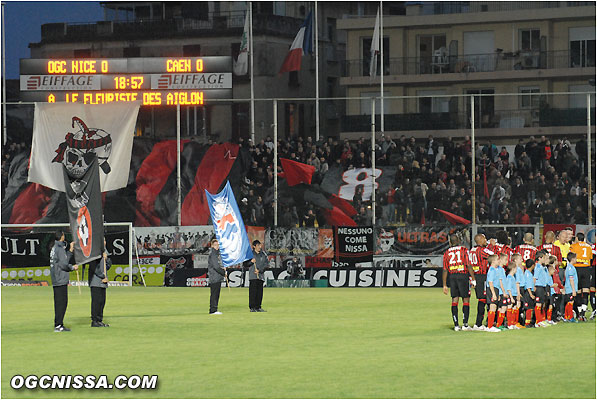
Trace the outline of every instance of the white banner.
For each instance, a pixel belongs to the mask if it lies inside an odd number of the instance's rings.
[[[97,75],[20,75],[20,91],[37,90],[101,90],[101,76]]]
[[[62,168],[64,164],[70,176],[82,177],[91,163],[90,155],[96,153],[100,167],[100,187],[102,192],[118,189],[127,186],[135,126],[140,104],[140,102],[124,104],[86,105],[79,103],[36,103],[35,108],[31,157],[28,181],[41,184],[57,191],[65,191]]]
[[[423,255],[419,256],[415,255],[409,256],[379,256],[375,255],[373,260],[375,268],[427,268],[443,268],[443,261],[442,256],[428,255],[430,256]]]
[[[161,90],[186,89],[232,89],[232,73],[223,73],[205,73],[189,74],[185,73],[177,74],[151,74],[151,88]]]

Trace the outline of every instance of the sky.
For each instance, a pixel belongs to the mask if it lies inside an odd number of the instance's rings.
[[[6,46],[6,79],[19,79],[19,58],[30,58],[29,43],[36,43],[41,41],[41,25],[46,23],[63,22],[71,23],[84,22],[94,22],[103,20],[103,10],[98,1],[77,1],[67,2],[49,1],[45,2],[37,1],[3,1],[4,7],[4,32],[6,37],[2,37],[2,46]]]

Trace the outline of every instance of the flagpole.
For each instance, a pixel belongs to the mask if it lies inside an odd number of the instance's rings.
[[[273,101],[273,118],[274,140],[274,169],[273,173],[274,183],[274,226],[277,227],[278,207],[278,182],[277,177],[278,155],[278,151],[277,147],[278,135],[277,110],[277,101],[275,98]]]
[[[381,98],[380,111],[381,133],[383,137],[385,129],[384,112],[384,49],[383,42],[384,44],[383,35],[383,2],[384,1],[380,0],[380,36],[379,34],[380,42],[381,69],[380,74],[380,82]]]
[[[471,143],[472,165],[472,202],[472,219],[473,237],[477,234],[476,219],[476,184],[475,161],[475,137],[474,114],[474,95],[471,95]]]
[[[3,104],[2,103],[3,111],[3,127],[3,144],[6,145],[7,143],[7,123],[6,104],[7,100],[6,85],[6,50],[5,19],[5,5],[3,1],[1,5],[2,9],[2,73],[3,71],[2,78]]]
[[[372,225],[375,226],[375,214],[376,210],[375,203],[375,98],[371,98],[371,133],[372,137],[371,138],[372,142],[371,147],[371,155],[372,175],[371,173],[372,181],[372,193],[371,197],[372,201]]]
[[[181,161],[180,163],[181,150],[180,141],[181,143],[180,130],[181,126],[180,119],[180,104],[177,104],[177,118],[176,122],[177,126],[176,125],[177,143],[177,222],[179,227],[181,224]]]
[[[318,13],[317,0],[315,0],[315,16],[314,20],[315,24],[315,49],[316,71],[316,142],[319,141],[320,135],[320,115],[319,92],[319,57],[318,34]]]
[[[250,39],[248,45],[249,45],[250,65],[251,74],[250,77],[250,95],[251,99],[250,103],[251,125],[250,124],[251,134],[251,139],[253,144],[255,144],[255,114],[254,91],[254,74],[253,51],[253,37],[252,14],[252,2],[249,2],[249,33]]]
[[[587,93],[586,97],[587,109],[587,152],[588,150],[587,157],[588,155],[587,162],[588,192],[588,216],[589,224],[593,226],[592,209],[591,199],[592,195],[592,171],[591,148],[591,138],[592,140],[591,131],[591,106],[590,93]]]

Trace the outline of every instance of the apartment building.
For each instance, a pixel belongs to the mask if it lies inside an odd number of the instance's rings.
[[[592,125],[595,120],[595,25],[596,8],[594,2],[472,2],[405,2],[397,13],[395,3],[383,3],[383,56],[384,96],[431,96],[396,100],[384,99],[384,132],[425,137],[430,134],[460,137],[470,134],[470,98],[461,95],[478,94],[474,101],[476,135],[496,137],[542,135],[587,135],[586,95],[549,95],[554,92],[591,92]],[[371,43],[378,3],[369,3],[360,15],[347,15],[337,23],[338,30],[347,33],[345,68],[340,83],[346,90],[346,96],[362,99],[346,101],[346,115],[342,120],[341,136],[354,139],[370,132],[371,110],[370,96],[380,96],[380,77],[370,78]],[[381,71],[381,57],[379,57],[377,71]],[[377,103],[376,114],[380,113],[381,104]],[[513,92],[518,96],[500,96]]]

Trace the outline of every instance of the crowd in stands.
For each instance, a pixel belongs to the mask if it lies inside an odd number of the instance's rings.
[[[2,177],[1,186],[1,195],[4,200],[5,191],[8,184],[10,173],[10,169],[11,163],[15,157],[17,155],[24,152],[29,153],[30,151],[30,145],[25,142],[16,142],[12,141],[3,146],[2,155],[1,173]]]
[[[547,137],[519,139],[512,158],[505,147],[498,148],[492,141],[477,143],[475,154],[475,186],[476,222],[483,224],[493,223],[510,224],[549,223],[588,223],[588,179],[587,144],[584,138],[572,145],[569,140],[560,139],[552,143]],[[468,136],[458,142],[447,136],[439,140],[430,135],[424,142],[402,136],[394,140],[389,135],[376,142],[376,167],[396,167],[395,179],[389,190],[376,193],[376,222],[381,225],[408,223],[440,223],[446,220],[434,209],[439,208],[472,221],[471,140]],[[315,143],[312,138],[292,140],[278,140],[278,153],[280,158],[286,158],[316,167],[313,183],[319,183],[330,168],[337,166],[345,170],[371,167],[370,142],[362,138],[353,142],[331,138]],[[267,191],[273,184],[273,140],[269,137],[255,144],[241,139],[240,144],[250,150],[252,163],[242,195],[241,211],[248,224],[267,225],[273,223],[273,216],[263,204]],[[292,206],[282,205],[279,211],[279,226],[323,226],[325,222],[316,209],[306,203]],[[353,219],[360,225],[371,224],[371,203],[362,199],[362,191],[356,190],[352,203],[358,213]],[[278,163],[278,172],[283,171]]]
[[[588,223],[588,212],[595,212],[594,195],[592,210],[588,209],[588,177],[587,144],[584,138],[573,144],[563,138],[553,142],[542,136],[519,140],[512,158],[505,147],[498,148],[492,141],[477,142],[475,154],[475,188],[476,222],[481,224],[494,223],[508,224],[549,223]],[[426,140],[418,141],[403,135],[395,139],[387,135],[376,142],[376,167],[396,167],[395,179],[389,190],[376,191],[376,222],[380,225],[431,223],[442,223],[447,221],[434,209],[438,208],[472,220],[471,139],[467,137],[458,141],[448,137],[437,139],[430,135]],[[316,170],[311,183],[320,184],[329,169],[336,166],[345,170],[371,167],[370,141],[361,138],[355,141],[328,138],[317,142],[311,137],[278,141],[278,156],[313,166]],[[251,153],[251,164],[239,197],[239,207],[247,225],[273,226],[272,196],[274,143],[270,136],[254,144],[247,140],[240,139],[239,144]],[[278,224],[282,226],[325,226],[325,220],[320,210],[310,202],[299,204],[280,204]],[[4,146],[2,160],[2,198],[8,183],[11,162],[17,153],[30,152],[30,144],[12,142]],[[358,214],[352,218],[360,225],[371,224],[371,201],[363,198],[362,190],[357,190],[351,202]],[[280,162],[277,171],[282,172]]]

